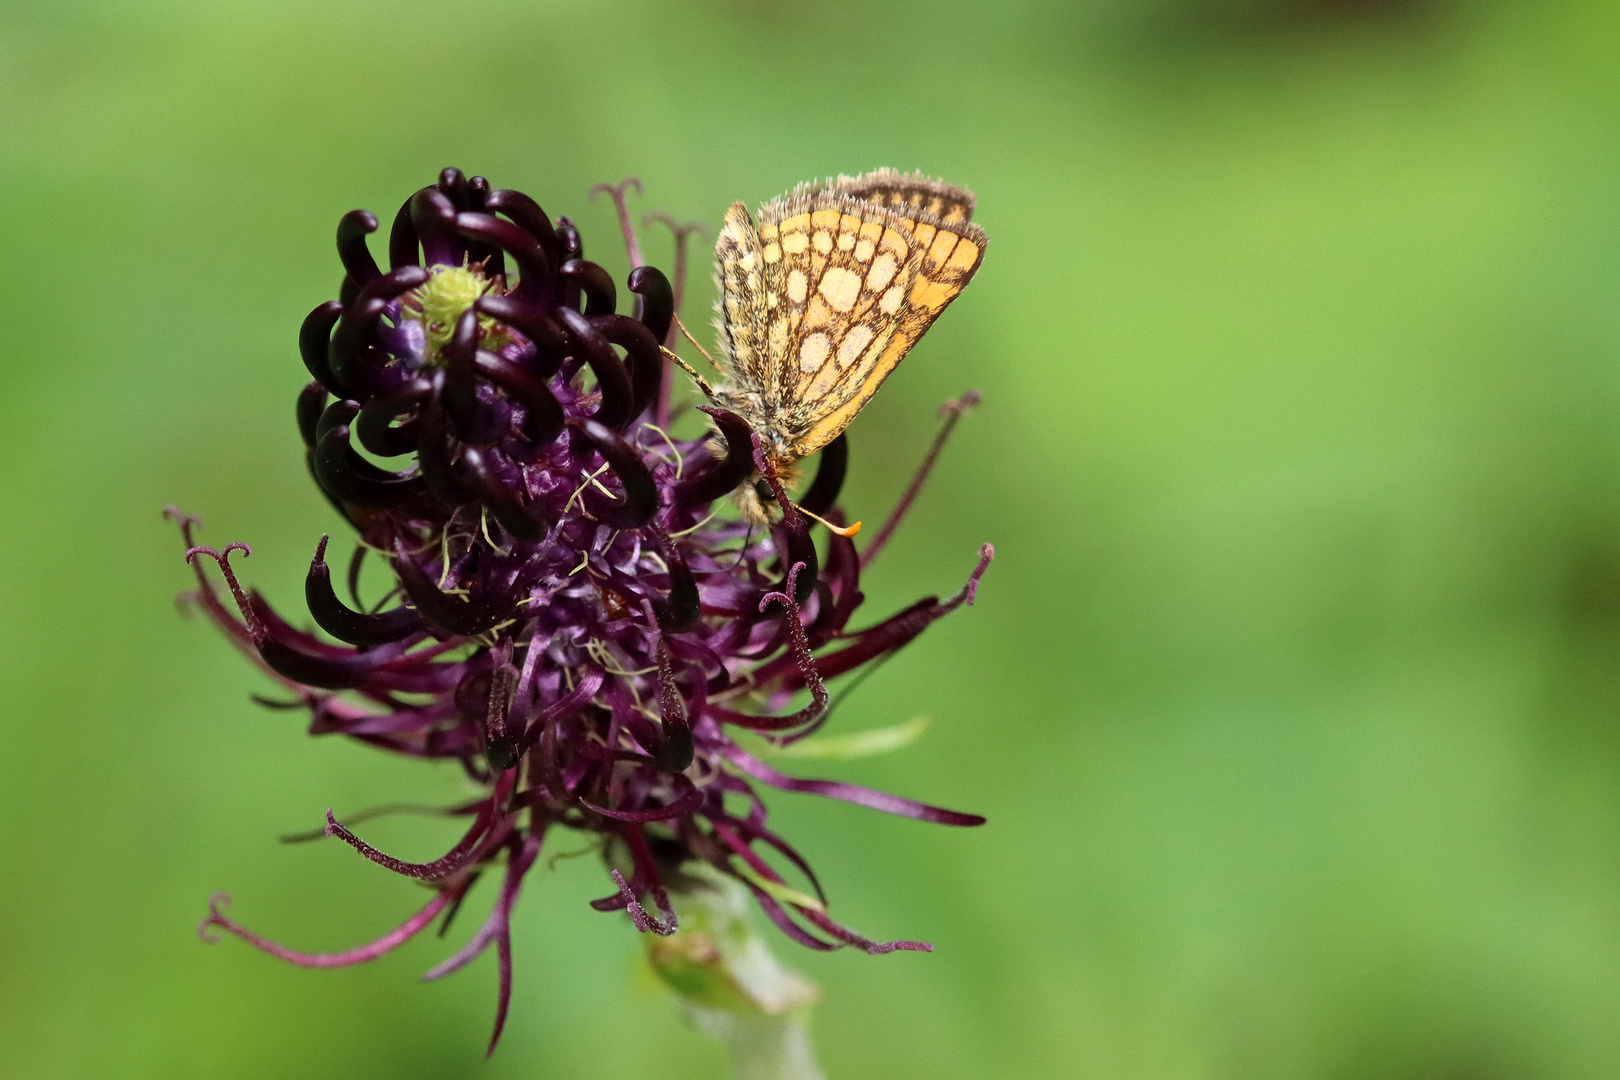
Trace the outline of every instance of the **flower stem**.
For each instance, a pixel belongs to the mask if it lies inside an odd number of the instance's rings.
[[[647,938],[648,959],[654,971],[674,993],[682,1010],[695,1027],[725,1044],[736,1080],[825,1080],[810,1043],[807,1024],[810,1008],[820,996],[819,987],[780,964],[748,918],[748,891],[741,883],[704,867],[688,865],[680,890],[671,889],[681,928],[674,936]]]

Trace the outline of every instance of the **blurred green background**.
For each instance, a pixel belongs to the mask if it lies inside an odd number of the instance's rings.
[[[971,386],[983,392],[909,524],[866,583],[874,616],[959,584],[984,539],[999,549],[978,605],[939,625],[862,688],[835,721],[844,732],[930,715],[934,730],[906,754],[832,767],[836,775],[990,816],[984,830],[938,829],[807,797],[776,796],[774,816],[820,868],[843,919],[875,936],[932,939],[935,956],[779,953],[827,987],[815,1034],[831,1077],[1507,1080],[1614,1076],[1620,1065],[1620,226],[1620,9],[1605,0],[1419,3],[1284,0],[566,3],[65,3],[0,13],[0,485],[7,517],[0,541],[0,1077],[712,1078],[724,1060],[639,969],[632,927],[585,905],[608,888],[588,858],[533,875],[517,914],[514,1018],[492,1064],[481,1060],[495,995],[493,959],[434,986],[415,979],[455,944],[423,938],[372,966],[338,972],[296,971],[233,941],[209,949],[193,936],[209,892],[228,887],[244,923],[303,949],[345,948],[397,924],[421,895],[336,845],[279,846],[274,837],[374,801],[457,797],[455,773],[304,735],[301,720],[248,704],[265,683],[209,628],[170,604],[188,581],[165,502],[205,516],[205,542],[251,541],[247,576],[293,610],[314,538],[339,526],[305,476],[292,422],[298,321],[338,285],[333,228],[356,205],[386,214],[448,163],[524,190],[582,223],[588,253],[625,272],[597,181],[641,175],[649,208],[708,221],[813,177],[894,164],[973,187],[992,243],[981,274],[852,429],[851,512],[880,520],[933,431],[935,405]],[[454,827],[406,819],[367,832],[403,855],[437,855]],[[694,305],[710,300],[703,246]]]

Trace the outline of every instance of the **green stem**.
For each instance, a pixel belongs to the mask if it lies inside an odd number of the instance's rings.
[[[740,882],[703,868],[691,869],[684,888],[672,895],[682,929],[668,938],[648,937],[648,961],[664,983],[673,990],[682,1009],[695,1026],[726,1045],[736,1080],[825,1080],[810,1044],[807,1026],[809,1010],[820,995],[819,987],[778,963],[749,918],[749,892]]]

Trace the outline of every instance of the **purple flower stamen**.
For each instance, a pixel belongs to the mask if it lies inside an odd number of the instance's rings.
[[[228,893],[215,893],[209,900],[209,915],[199,924],[198,933],[205,942],[216,943],[220,938],[209,931],[216,929],[225,931],[282,960],[303,967],[322,968],[351,966],[378,958],[405,943],[432,923],[433,919],[458,895],[456,891],[447,889],[441,891],[423,908],[394,930],[369,944],[339,953],[306,953],[289,949],[249,931],[223,914],[219,908],[229,905],[231,899]]]
[[[662,922],[646,912],[618,869],[611,869],[610,875],[618,886],[625,910],[629,913],[638,931],[651,932],[659,936],[671,936],[678,928],[678,920],[661,887],[657,891],[656,895],[660,910],[666,921]]]
[[[376,958],[456,911],[479,874],[503,867],[501,892],[472,940],[423,978],[447,976],[495,945],[500,971],[493,1051],[511,1006],[511,910],[552,826],[601,835],[614,893],[590,903],[600,911],[625,911],[639,931],[667,936],[679,926],[669,896],[693,862],[742,881],[782,932],[813,949],[928,950],[923,942],[876,942],[833,920],[810,863],[768,826],[762,787],[814,794],[928,822],[973,827],[985,819],[834,780],[790,777],[742,749],[732,729],[753,730],[781,745],[816,733],[832,713],[827,682],[894,654],[939,618],[972,601],[994,551],[986,544],[965,586],[944,602],[932,596],[862,630],[846,629],[863,600],[859,577],[904,519],[962,413],[978,400],[972,393],[945,407],[945,423],[900,502],[864,552],[835,531],[818,552],[816,518],[842,526],[838,496],[851,459],[843,436],[822,450],[815,477],[795,501],[748,423],[728,410],[699,406],[710,430],[687,439],[671,434],[671,369],[662,354],[684,289],[686,226],[676,226],[676,281],[643,262],[624,198],[633,181],[597,187],[611,196],[630,253],[632,314],[618,311],[621,293],[606,270],[584,258],[579,230],[523,195],[449,169],[402,205],[389,230],[385,271],[367,247],[379,218],[358,210],[340,220],[336,240],[345,275],[337,300],[315,306],[300,328],[297,347],[312,380],[297,397],[295,417],[310,475],[358,537],[340,598],[321,536],[305,579],[304,599],[317,631],[297,627],[239,581],[230,557],[247,545],[199,546],[196,519],[172,509],[197,586],[184,596],[280,685],[289,701],[260,700],[274,709],[307,708],[311,735],[342,735],[406,757],[456,761],[483,797],[436,813],[471,816],[463,836],[439,859],[413,864],[374,848],[327,810],[325,831],[387,870],[434,886],[429,905],[377,942],[339,954],[298,953],[251,933],[225,915],[219,897],[199,929],[210,941],[227,932],[293,964],[337,967]],[[366,551],[382,554],[394,580],[375,605],[361,603],[358,578]],[[754,481],[775,525],[755,528],[730,497]]]
[[[884,549],[921,491],[961,417],[979,404],[980,396],[976,391],[970,391],[955,401],[946,403],[940,407],[940,416],[945,421],[897,504],[860,557],[862,570],[870,565]]]
[[[475,865],[511,834],[511,815],[502,815],[498,808],[502,800],[510,794],[514,780],[510,773],[502,773],[488,802],[480,810],[472,825],[462,839],[445,855],[429,863],[419,864],[408,863],[388,855],[366,843],[337,821],[331,809],[326,810],[326,835],[339,837],[369,860],[405,876],[431,882],[448,879]]]
[[[603,182],[592,186],[587,196],[593,200],[598,193],[608,193],[615,208],[632,267],[641,267],[643,263],[638,243],[631,224],[625,195],[632,186],[638,195],[643,194],[643,186],[639,177],[627,177],[617,184]]]

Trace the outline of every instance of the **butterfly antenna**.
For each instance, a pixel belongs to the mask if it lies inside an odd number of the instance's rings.
[[[677,313],[673,318],[676,325],[684,336],[705,358],[718,372],[724,370],[722,366],[703,346],[691,333],[680,319]]]
[[[682,358],[669,348],[660,345],[659,349],[666,357],[685,371],[703,393],[712,401],[716,399],[713,389],[706,379],[693,368]]]

